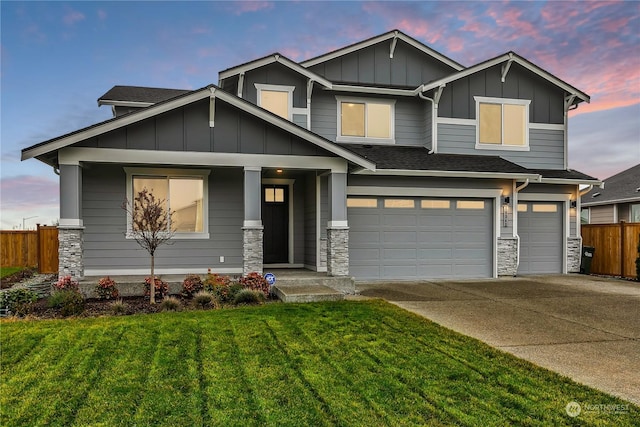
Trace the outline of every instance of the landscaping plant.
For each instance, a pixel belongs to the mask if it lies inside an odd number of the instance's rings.
[[[58,281],[55,283],[53,285],[54,290],[79,290],[79,285],[78,281],[68,274],[67,276],[63,276],[59,277]]]
[[[228,276],[215,273],[211,273],[211,270],[209,269],[206,277],[203,284],[204,285],[204,289],[214,295],[219,302],[223,303],[231,301],[233,297],[231,288],[232,284],[231,280]]]
[[[111,314],[116,315],[121,315],[126,313],[127,309],[127,305],[122,299],[118,299],[110,303]]]
[[[204,284],[203,286],[202,280],[199,275],[193,274],[189,274],[183,281],[181,294],[186,298],[192,298],[194,294],[204,289]]]
[[[254,305],[263,303],[265,300],[265,296],[262,292],[246,288],[239,291],[235,296],[233,302],[237,305]]]
[[[122,206],[127,213],[130,219],[131,227],[127,232],[139,245],[149,253],[151,260],[151,275],[152,281],[155,281],[155,253],[159,246],[169,242],[173,236],[174,232],[171,226],[173,212],[166,208],[167,202],[165,199],[157,199],[148,189],[144,188],[134,197],[133,204],[126,200]],[[155,293],[149,292],[150,303],[155,305]]]
[[[85,301],[83,296],[77,289],[68,288],[54,291],[48,300],[48,307],[57,309],[61,315],[66,317],[80,314],[84,311],[85,305]]]
[[[168,297],[164,298],[160,304],[160,310],[163,311],[180,311],[182,308],[182,304],[178,298],[171,296]]]
[[[205,291],[199,291],[194,295],[193,300],[194,305],[198,306],[203,309],[210,306],[214,306],[215,300],[215,296],[209,292]]]
[[[164,299],[168,294],[168,284],[163,281],[159,277],[155,277],[155,285],[154,287],[155,291],[153,296],[150,300],[152,304],[155,304],[156,299]],[[150,277],[145,278],[144,291],[145,296],[149,296],[151,294],[150,289],[151,284],[152,280]]]
[[[98,296],[98,299],[103,299],[107,300],[114,299],[118,298],[119,294],[115,281],[108,276],[107,277],[101,278],[96,286],[95,291]]]
[[[252,272],[245,276],[240,279],[240,284],[245,288],[262,292],[266,298],[268,297],[270,292],[270,286],[264,277],[260,274],[256,272]]]
[[[33,305],[38,299],[38,295],[33,291],[26,289],[13,289],[0,293],[0,308],[5,308],[14,315],[19,316],[23,316],[30,313]]]

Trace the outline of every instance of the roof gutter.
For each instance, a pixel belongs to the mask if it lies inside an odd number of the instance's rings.
[[[536,174],[516,173],[486,172],[462,171],[425,170],[384,169],[378,169],[376,170],[363,170],[355,172],[353,174],[362,175],[375,175],[398,176],[414,176],[437,177],[452,177],[473,178],[496,179],[537,180],[540,176]]]
[[[604,183],[598,180],[580,179],[556,178],[546,178],[542,177],[539,182],[549,184],[568,184],[573,185],[577,184],[582,185],[601,185]]]

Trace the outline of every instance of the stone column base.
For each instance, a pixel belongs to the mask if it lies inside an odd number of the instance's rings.
[[[84,227],[61,227],[58,227],[58,234],[59,246],[58,250],[59,258],[59,269],[58,273],[59,277],[70,276],[78,280],[84,278],[83,247],[83,239]]]
[[[348,235],[349,227],[338,227],[336,228],[327,228],[327,274],[330,276],[347,276],[349,273],[349,256]]]
[[[250,227],[243,227],[243,275],[245,276],[252,272],[263,273],[263,226],[252,226]]]
[[[568,237],[567,240],[567,273],[580,273],[581,256],[582,240],[580,237]]]
[[[497,243],[497,272],[498,276],[516,276],[518,267],[517,262],[518,241],[517,238],[510,237],[508,238],[498,238]]]

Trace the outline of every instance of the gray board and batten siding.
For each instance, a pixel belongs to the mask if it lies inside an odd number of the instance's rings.
[[[415,98],[395,98],[395,145],[424,146],[431,131],[431,121],[426,119],[428,102]],[[336,141],[337,133],[337,103],[336,96],[347,97],[351,95],[344,93],[333,93],[329,91],[318,91],[314,93],[311,105],[312,114],[311,119],[311,131],[331,141]],[[353,97],[359,99],[388,99],[388,97],[371,95],[362,96],[354,93]]]
[[[302,75],[279,63],[275,62],[258,68],[247,71],[244,78],[242,98],[256,105],[257,105],[257,90],[254,84],[263,84],[287,86],[294,86],[293,97],[293,108],[307,108],[307,77]]]
[[[211,152],[257,154],[320,156],[335,157],[336,155],[248,114],[220,100],[216,100],[215,127],[209,127],[209,99],[198,101],[159,115],[89,139],[74,145],[81,147],[174,151]]]
[[[514,63],[510,68],[504,83],[501,80],[501,65],[497,65],[452,82],[448,83],[443,90],[438,107],[438,117],[465,119],[475,119],[476,107],[474,96],[531,100],[529,120],[531,123],[564,124],[564,91],[530,71],[519,65]]]
[[[458,71],[410,45],[398,39],[392,59],[390,56],[391,41],[385,41],[338,57],[309,67],[310,70],[333,82],[340,82],[353,83],[372,86],[398,86],[415,88],[424,83],[442,78],[456,71]]]
[[[445,154],[488,155],[498,156],[527,168],[536,169],[564,169],[564,132],[561,130],[529,129],[529,151],[519,151],[476,149],[476,125],[470,125],[438,123],[438,152]]]

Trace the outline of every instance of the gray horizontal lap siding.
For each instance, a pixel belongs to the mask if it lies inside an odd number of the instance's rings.
[[[121,166],[93,165],[89,168],[83,169],[83,188],[84,252],[85,269],[140,269],[149,268],[149,255],[133,240],[125,238],[126,224],[126,214],[121,206],[126,196],[126,174]],[[191,268],[200,271],[210,267],[214,271],[218,268],[242,268],[243,179],[241,170],[214,170],[209,177],[209,225],[210,239],[174,239],[167,245],[161,246],[156,255],[156,268]],[[218,262],[220,255],[225,257],[225,263]]]
[[[536,169],[564,169],[564,136],[562,130],[552,130],[530,129],[529,134],[529,143],[530,151],[484,150],[475,149],[476,141],[476,126],[471,125],[447,124],[439,123],[438,128],[438,152],[452,154],[483,155],[490,155],[499,156],[525,167]]]
[[[310,67],[310,70],[332,81],[357,83],[371,85],[391,85],[416,87],[423,83],[441,78],[455,71],[450,67],[400,40],[396,43],[393,58],[389,58],[391,41],[389,40]]]
[[[441,95],[438,112],[439,117],[469,119],[475,119],[475,96],[531,100],[530,109],[530,123],[564,124],[564,91],[515,63],[511,66],[504,83],[501,82],[501,65],[495,66],[447,84]]]
[[[323,156],[335,156],[309,142],[296,137],[272,125],[266,123],[221,101],[216,101],[215,127],[209,127],[209,99],[198,101],[177,109],[107,133],[75,145],[86,147],[171,151],[217,152],[261,154]]]
[[[425,146],[427,137],[426,116],[427,112],[425,105],[426,101],[415,99],[397,98],[395,104],[395,145]],[[337,136],[337,104],[336,95],[348,97],[352,95],[340,93],[338,94],[325,91],[313,95],[311,106],[312,113],[311,122],[311,130],[327,139],[335,141]],[[369,96],[363,96],[355,93],[354,98],[371,99],[380,99],[383,97]],[[430,129],[431,122],[429,117],[428,121]]]

